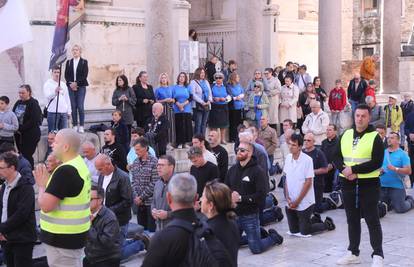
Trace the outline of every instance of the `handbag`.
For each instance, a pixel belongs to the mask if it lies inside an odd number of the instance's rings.
[[[47,106],[44,107],[43,112],[43,118],[46,118],[47,120],[48,114],[48,109],[51,103],[54,99],[56,97],[53,97],[49,102]]]

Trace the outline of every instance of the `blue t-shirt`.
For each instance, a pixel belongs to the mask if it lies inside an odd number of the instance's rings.
[[[255,95],[254,97],[254,101],[255,119],[256,121],[260,121],[262,114],[262,110],[256,107],[259,105],[260,105],[261,101],[261,96],[259,95]]]
[[[212,89],[212,93],[213,99],[216,97],[222,98],[226,98],[228,96],[226,88],[224,85],[218,86],[219,85],[214,85]],[[224,101],[220,101],[216,102],[214,101],[215,104],[225,104],[228,102]]]
[[[234,85],[228,84],[228,90],[232,97],[236,97],[242,94],[244,94],[244,89],[240,86],[242,85],[238,84]],[[244,108],[244,104],[245,104],[243,100],[238,100],[234,101],[233,99],[233,106],[234,110],[239,110]]]
[[[191,113],[192,111],[191,101],[190,101],[191,92],[190,88],[184,86],[178,85],[176,85],[172,87],[172,94],[174,99],[180,103],[184,103],[187,100],[189,100],[189,103],[188,104],[184,106],[184,110],[182,111],[181,112],[175,103],[173,106],[174,113]]]
[[[393,152],[389,152],[388,149],[385,150],[383,163],[382,167],[383,173],[380,177],[382,187],[388,187],[393,188],[404,189],[404,186],[402,180],[403,175],[397,173],[388,169],[387,166],[389,163],[395,167],[402,168],[406,166],[410,165],[410,160],[406,152],[399,148],[399,149]]]
[[[204,102],[207,102],[209,98],[209,93],[210,89],[208,85],[206,80],[198,80],[199,84],[202,89],[202,94],[203,92],[202,98]]]
[[[170,86],[166,86],[168,87],[160,87],[155,90],[155,94],[156,100],[163,100],[168,98],[172,98],[172,90]]]

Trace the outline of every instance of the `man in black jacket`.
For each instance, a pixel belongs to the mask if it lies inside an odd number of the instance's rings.
[[[218,129],[210,129],[208,136],[208,140],[210,145],[211,151],[217,159],[218,167],[219,170],[220,182],[224,182],[228,169],[228,153],[226,149],[222,146],[220,144],[220,135],[218,131]]]
[[[225,182],[232,191],[232,199],[236,207],[236,212],[238,216],[237,221],[240,231],[247,234],[241,237],[242,245],[247,243],[252,253],[259,254],[271,247],[283,243],[283,238],[273,229],[269,229],[267,237],[261,239],[260,232],[259,209],[263,202],[266,196],[266,176],[263,170],[252,156],[254,147],[249,143],[241,142],[238,148],[236,157],[238,162],[229,169]]]
[[[147,124],[145,129],[146,133],[145,137],[149,140],[150,146],[156,149],[157,157],[159,157],[166,154],[166,149],[168,142],[168,136],[169,122],[167,118],[163,113],[164,109],[162,103],[155,103],[152,107],[152,113],[153,115],[151,119]]]
[[[337,134],[337,126],[334,124],[329,124],[326,131],[327,137],[326,139],[322,141],[321,149],[325,156],[328,161],[328,172],[325,176],[325,183],[324,192],[329,193],[335,190],[339,190],[339,183],[335,179],[335,174],[337,170],[334,163],[335,154],[337,150],[338,139]]]
[[[120,241],[121,246],[126,238],[128,227],[128,223],[131,218],[132,190],[128,174],[113,165],[109,156],[101,154],[96,157],[95,166],[99,174],[98,182],[98,186],[104,188],[105,196],[104,205],[113,211],[117,217],[121,232]]]
[[[32,186],[29,181],[30,179],[21,175],[17,170],[18,162],[17,156],[11,152],[7,152],[0,155],[0,175],[5,181],[0,190],[0,216],[1,220],[0,227],[0,239],[2,248],[4,252],[4,258],[7,266],[12,266],[21,267],[32,266],[32,255],[34,243],[37,239],[35,227],[36,222],[34,208],[35,202],[34,191]]]
[[[65,73],[65,79],[67,83],[70,99],[72,107],[72,122],[75,129],[82,133],[84,132],[84,103],[86,92],[86,86],[89,85],[87,80],[88,72],[88,61],[82,58],[81,57],[81,47],[78,45],[74,45],[72,48],[72,52],[73,58],[66,62]],[[78,113],[79,115],[79,129],[78,126]]]
[[[116,142],[115,135],[115,129],[111,128],[104,131],[104,140],[105,144],[100,151],[104,154],[108,155],[111,159],[114,165],[120,168],[121,170],[126,171],[127,164],[126,153],[123,146],[120,144]]]
[[[146,267],[150,266],[155,267],[167,266],[172,267],[179,266],[184,260],[189,249],[190,232],[177,225],[188,222],[194,225],[199,225],[199,220],[196,215],[194,208],[194,204],[197,199],[197,183],[194,177],[187,173],[181,173],[173,176],[168,184],[167,201],[172,211],[171,215],[172,220],[163,230],[156,232],[152,239],[147,253],[142,266]],[[231,266],[231,258],[221,242],[218,241],[213,235],[209,235],[205,239],[208,247],[211,254],[216,260],[220,266]]]
[[[111,210],[103,205],[105,194],[104,190],[100,187],[93,185],[91,189],[91,197],[90,208],[92,213],[91,218],[92,223],[89,231],[85,249],[85,254],[86,256],[83,261],[83,267],[120,267],[120,260],[121,256],[119,238],[120,233],[117,218]]]
[[[349,83],[347,91],[347,96],[352,108],[352,111],[355,112],[357,106],[365,102],[365,93],[367,86],[367,82],[363,79],[361,79],[360,73],[356,73],[353,78]]]

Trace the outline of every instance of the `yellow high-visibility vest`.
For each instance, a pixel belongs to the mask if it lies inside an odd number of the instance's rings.
[[[76,234],[83,233],[89,230],[90,226],[90,200],[91,180],[89,171],[81,156],[77,156],[77,157],[57,167],[53,173],[47,184],[48,185],[57,169],[63,166],[68,165],[72,166],[77,169],[80,176],[84,181],[82,190],[76,197],[66,197],[60,201],[56,209],[47,213],[41,211],[40,216],[40,226],[42,230],[55,234]]]
[[[375,139],[378,133],[376,131],[365,133],[358,143],[354,145],[354,129],[348,129],[343,135],[341,141],[341,150],[345,166],[352,166],[366,162],[370,161],[372,158],[372,151]],[[379,168],[369,173],[361,174],[359,173],[357,174],[359,179],[379,177],[380,172]],[[341,173],[339,173],[341,177],[345,176]]]

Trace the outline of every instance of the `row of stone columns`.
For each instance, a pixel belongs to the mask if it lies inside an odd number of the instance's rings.
[[[146,0],[146,18],[145,22],[147,50],[147,69],[152,82],[156,85],[158,75],[163,72],[168,73],[173,81],[178,73],[179,59],[179,40],[188,40],[188,13],[191,6],[186,0]],[[277,23],[278,9],[277,5],[265,5],[264,0],[257,1],[257,7],[252,7],[252,0],[236,0],[236,39],[238,70],[242,79],[247,79],[251,77],[254,70],[269,66],[273,67],[276,63],[282,65],[277,59]],[[319,75],[327,89],[332,88],[335,80],[341,77],[341,52],[341,0],[319,0],[319,34],[318,38],[319,54]],[[383,37],[382,65],[383,91],[387,93],[398,91],[398,58],[400,54],[400,25],[401,1],[383,1],[383,30],[386,34]]]

